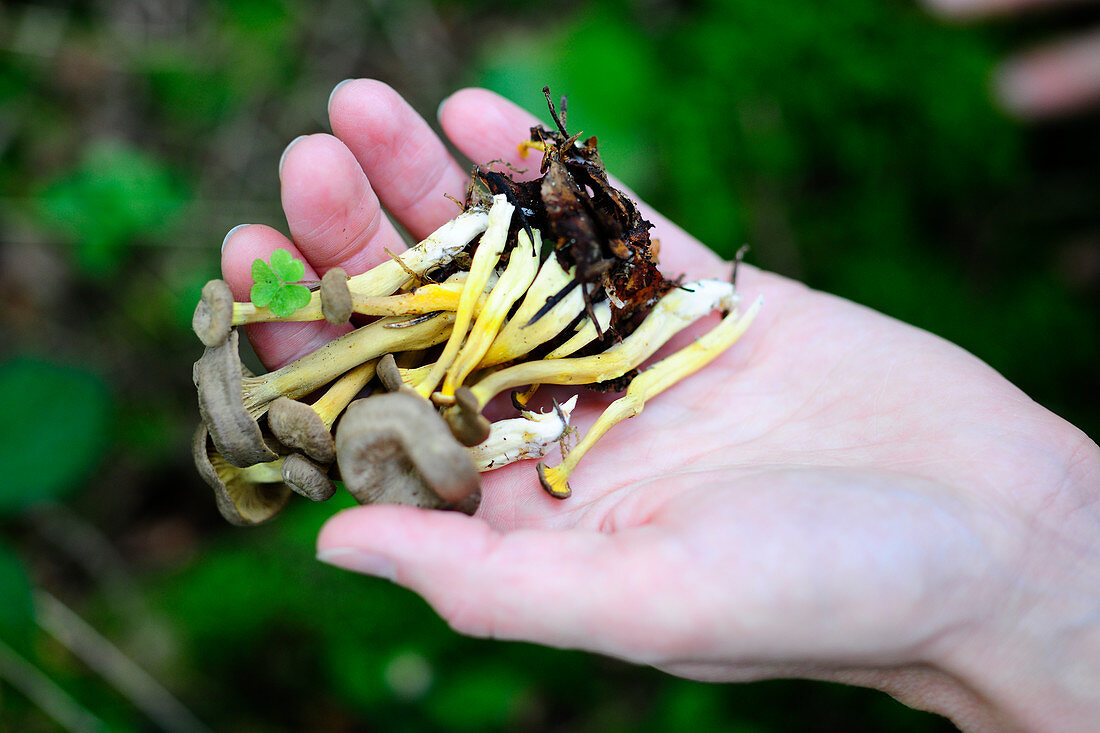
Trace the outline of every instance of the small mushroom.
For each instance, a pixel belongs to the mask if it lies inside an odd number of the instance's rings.
[[[468,387],[459,387],[454,394],[454,405],[444,410],[443,416],[455,438],[462,444],[466,446],[475,446],[481,443],[489,436],[491,428],[491,422],[481,414],[477,399]]]
[[[336,487],[324,468],[301,454],[294,453],[285,457],[282,462],[281,475],[284,482],[295,492],[315,502],[329,500],[335,493]]]
[[[567,480],[581,459],[604,434],[621,421],[639,414],[648,400],[707,365],[739,339],[755,318],[762,305],[762,299],[758,297],[742,316],[734,309],[719,324],[689,345],[657,362],[634,378],[626,390],[626,394],[609,405],[579,443],[566,456],[559,466],[548,468],[540,462],[537,467],[540,484],[554,498],[566,498],[572,494]]]
[[[267,423],[272,433],[284,446],[301,451],[315,461],[327,467],[336,459],[331,429],[337,417],[375,375],[376,362],[369,361],[348,372],[335,381],[315,403],[310,405],[285,397],[278,398],[270,404],[267,414]]]
[[[260,428],[254,417],[246,410],[242,402],[243,382],[242,366],[238,354],[238,333],[233,329],[224,342],[213,347],[208,346],[203,355],[194,365],[193,378],[197,388],[200,414],[219,453],[232,465],[242,467],[274,461],[278,457],[266,444]]]
[[[480,488],[478,474],[464,448],[455,441],[445,423],[426,400],[399,390],[352,402],[342,417],[336,433],[336,454],[341,475],[347,487],[361,504],[390,503],[432,508],[452,509],[472,514],[480,503]]]
[[[320,288],[320,297],[322,312],[326,321],[337,325],[347,323],[352,315],[352,297],[348,285],[348,276],[346,271],[339,267],[334,267],[326,272],[322,278]]]
[[[202,290],[201,298],[193,314],[192,328],[203,344],[208,347],[215,347],[225,342],[233,325],[234,307],[233,296],[229,286],[224,280],[216,279],[206,283]]]
[[[267,413],[267,423],[275,437],[288,448],[299,450],[320,464],[327,465],[335,461],[334,443],[331,433],[319,414],[310,405],[284,397],[279,397],[271,403]]]
[[[226,520],[233,524],[243,526],[262,523],[276,515],[285,505],[291,493],[290,488],[282,481],[280,461],[259,464],[246,468],[240,468],[227,463],[212,447],[206,426],[200,424],[193,435],[192,444],[192,456],[199,474],[214,491],[218,510]]]
[[[386,354],[377,362],[376,373],[379,379],[388,392],[392,392],[409,389],[402,378],[394,356],[391,354]]]
[[[446,282],[426,284],[411,291],[381,296],[366,295],[348,289],[349,306],[348,319],[352,313],[370,316],[395,316],[422,315],[439,311],[456,311],[464,281],[463,273],[457,273]],[[277,316],[268,308],[260,308],[249,302],[232,302],[231,326],[270,322],[294,322],[317,321],[327,317],[323,299],[317,299],[285,316]],[[343,314],[331,312],[332,317],[337,318]],[[335,294],[329,299],[340,298],[340,294]]]
[[[409,279],[409,271],[419,275],[451,262],[477,236],[486,230],[489,220],[486,210],[473,208],[467,211],[442,226],[417,245],[363,273],[349,278],[346,283],[355,311],[367,315],[397,315],[420,314],[436,310],[455,310],[457,289],[453,286],[435,285],[411,298],[413,292],[393,296]],[[321,291],[311,293],[310,302],[287,317],[278,317],[267,308],[258,308],[249,302],[232,303],[232,325],[277,321],[316,321],[325,317]]]
[[[207,350],[194,367],[194,380],[198,391],[200,412],[218,451],[233,465],[246,466],[275,459],[264,444],[257,418],[266,412],[271,402],[281,396],[297,399],[320,388],[341,374],[391,351],[426,348],[444,340],[449,336],[454,313],[443,313],[432,320],[402,329],[388,329],[392,319],[382,319],[337,338],[319,349],[277,370],[259,377],[241,376],[237,331],[233,331],[225,343]]]

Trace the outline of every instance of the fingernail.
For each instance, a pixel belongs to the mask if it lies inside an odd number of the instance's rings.
[[[278,172],[280,180],[281,180],[283,166],[288,153],[292,147],[307,135],[300,135],[292,140],[285,148],[280,158],[278,166]]]
[[[448,102],[453,96],[453,94],[444,98],[440,103],[437,108],[436,118],[441,121],[442,112],[444,108]]]
[[[249,224],[240,224],[230,229],[227,233],[224,238],[220,249],[224,252],[226,245],[230,238],[235,232],[244,227],[249,226]]]
[[[396,565],[391,559],[375,554],[354,548],[343,547],[324,550],[317,554],[317,559],[322,562],[337,567],[359,573],[383,578],[395,582],[396,578]]]
[[[336,85],[330,93],[327,105],[327,110],[331,112],[331,105],[334,98],[338,90],[345,85],[350,82],[354,80],[350,78],[342,81]]]

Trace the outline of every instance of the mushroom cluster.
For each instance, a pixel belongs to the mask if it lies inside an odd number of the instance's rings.
[[[340,480],[360,503],[393,503],[474,513],[480,501],[479,473],[520,460],[544,457],[555,444],[562,444],[563,461],[556,467],[536,466],[541,486],[555,498],[570,496],[569,476],[593,444],[615,424],[640,412],[647,400],[710,362],[739,338],[760,308],[759,300],[741,314],[733,279],[681,282],[664,278],[657,268],[657,246],[635,204],[609,182],[594,139],[566,133],[564,97],[559,114],[544,88],[556,130],[535,127],[520,149],[542,151],[541,177],[520,183],[504,172],[475,167],[462,212],[417,245],[350,279],[339,267],[327,271],[305,306],[284,317],[234,298],[224,280],[207,282],[192,321],[205,350],[193,371],[202,423],[194,435],[193,454],[199,473],[214,490],[220,513],[233,524],[255,524],[273,517],[295,492],[317,502],[333,496]],[[237,326],[258,322],[323,320],[335,323],[357,322],[357,328],[296,361],[261,376],[252,375],[239,360]],[[626,394],[612,403],[570,451],[564,446],[577,396],[542,413],[526,409],[537,387],[543,385],[578,385]],[[675,334],[716,309],[724,314],[718,325],[686,347],[638,371]],[[488,402],[507,392],[519,416],[491,422],[484,414]]]

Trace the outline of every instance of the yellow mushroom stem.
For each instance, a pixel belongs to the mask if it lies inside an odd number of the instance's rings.
[[[357,395],[370,381],[374,377],[377,360],[371,360],[347,372],[331,385],[321,397],[315,402],[311,406],[321,419],[327,429],[331,430],[336,419]]]
[[[548,353],[543,359],[557,359],[571,355],[596,339],[598,335],[596,327],[592,322],[590,318],[586,318],[581,324],[573,336],[559,346]],[[599,333],[607,333],[611,318],[611,307],[609,301],[602,301],[594,306],[594,313],[599,325]]]
[[[582,458],[605,433],[621,421],[639,414],[643,409],[646,401],[707,365],[739,339],[755,318],[762,304],[762,298],[757,298],[743,316],[732,311],[714,328],[688,346],[659,361],[634,378],[628,387],[625,395],[609,405],[579,443],[567,454],[561,464],[549,469],[540,462],[537,467],[540,481],[545,491],[558,498],[566,498],[571,494],[568,479]]]
[[[531,149],[537,150],[541,152],[545,152],[545,144],[541,142],[537,141],[524,140],[519,143],[517,147],[521,157],[525,159],[527,158]]]
[[[256,464],[243,468],[233,466],[227,462],[219,455],[215,453],[209,456],[211,463],[220,474],[224,471],[228,477],[231,473],[238,480],[252,484],[283,483],[281,471],[283,457],[271,462]]]
[[[514,208],[502,193],[493,197],[493,203],[490,209],[488,225],[474,253],[469,272],[453,322],[453,327],[442,354],[428,374],[416,387],[417,393],[426,398],[432,394],[457,356],[473,319],[474,309],[507,244],[509,227]]]
[[[467,452],[478,471],[484,472],[522,460],[543,457],[554,444],[562,440],[570,428],[569,421],[578,398],[574,396],[562,404],[555,404],[551,411],[543,413],[523,410],[521,417],[502,420],[492,423],[489,436],[478,445],[467,448]]]
[[[385,318],[350,332],[330,342],[313,352],[277,370],[258,377],[244,377],[242,381],[244,408],[255,418],[263,414],[271,402],[280,396],[297,399],[318,389],[345,372],[387,353],[428,348],[447,340],[455,319],[455,313],[444,312],[423,322],[400,328],[387,327],[401,323],[404,319]]]
[[[569,356],[595,340],[599,334],[589,318],[585,318],[576,330],[573,336],[556,348],[546,354],[543,360],[557,359]],[[611,309],[609,301],[602,301],[594,306],[594,311],[602,333],[606,333],[610,323]],[[538,383],[529,386],[527,390],[513,394],[513,403],[521,407],[525,406],[539,389]]]
[[[453,395],[455,389],[462,385],[471,372],[476,368],[493,342],[512,307],[530,287],[539,269],[539,252],[541,245],[541,236],[535,231],[533,241],[523,229],[517,234],[517,242],[510,253],[507,266],[490,292],[471,330],[454,361],[446,371],[442,389],[443,395]]]
[[[351,293],[353,313],[371,316],[390,316],[421,315],[437,311],[456,311],[464,283],[464,277],[437,284],[428,284],[406,293],[383,296],[370,296],[355,292]],[[233,307],[232,324],[236,326],[264,322],[298,322],[323,320],[323,316],[320,301],[310,303],[285,317],[278,317],[267,308],[259,308],[249,302],[234,302]]]
[[[396,292],[410,279],[409,271],[421,276],[434,268],[448,263],[488,226],[488,213],[480,209],[470,209],[443,225],[415,246],[365,272],[347,279],[347,285],[354,298],[367,299],[388,296]],[[233,325],[273,321],[313,321],[323,319],[320,290],[311,293],[310,302],[286,318],[278,318],[266,308],[257,308],[250,303],[233,303]],[[357,311],[372,315],[399,315],[399,313]],[[433,310],[454,310],[454,308],[436,308]]]
[[[393,294],[409,280],[409,269],[421,276],[434,268],[450,261],[476,237],[485,231],[489,223],[488,213],[480,209],[469,209],[440,227],[420,243],[398,255],[400,262],[395,259],[388,259],[370,270],[348,279],[348,287],[352,292],[368,296],[380,296]]]
[[[491,373],[471,388],[478,405],[483,408],[492,398],[506,390],[525,385],[540,384],[576,385],[613,380],[639,366],[674,335],[697,319],[716,309],[729,310],[734,306],[737,298],[730,283],[716,280],[702,280],[675,288],[662,297],[632,334],[605,352],[590,356],[523,362]]]
[[[573,269],[567,271],[561,266],[556,253],[552,253],[543,264],[516,312],[504,325],[478,366],[485,367],[503,363],[525,354],[559,334],[584,308],[583,294],[578,286],[534,323],[529,323],[548,300],[573,281]]]

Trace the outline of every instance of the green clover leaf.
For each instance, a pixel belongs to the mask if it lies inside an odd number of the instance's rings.
[[[277,249],[272,253],[270,261],[272,269],[279,279],[286,283],[296,283],[303,279],[305,270],[303,262],[293,258],[287,250],[281,249]]]
[[[308,304],[310,300],[310,292],[308,288],[298,283],[305,274],[304,262],[294,259],[286,249],[275,249],[270,258],[270,265],[257,257],[252,264],[252,274],[254,282],[251,291],[251,301],[258,308],[268,307],[277,317],[286,318],[300,308]]]

